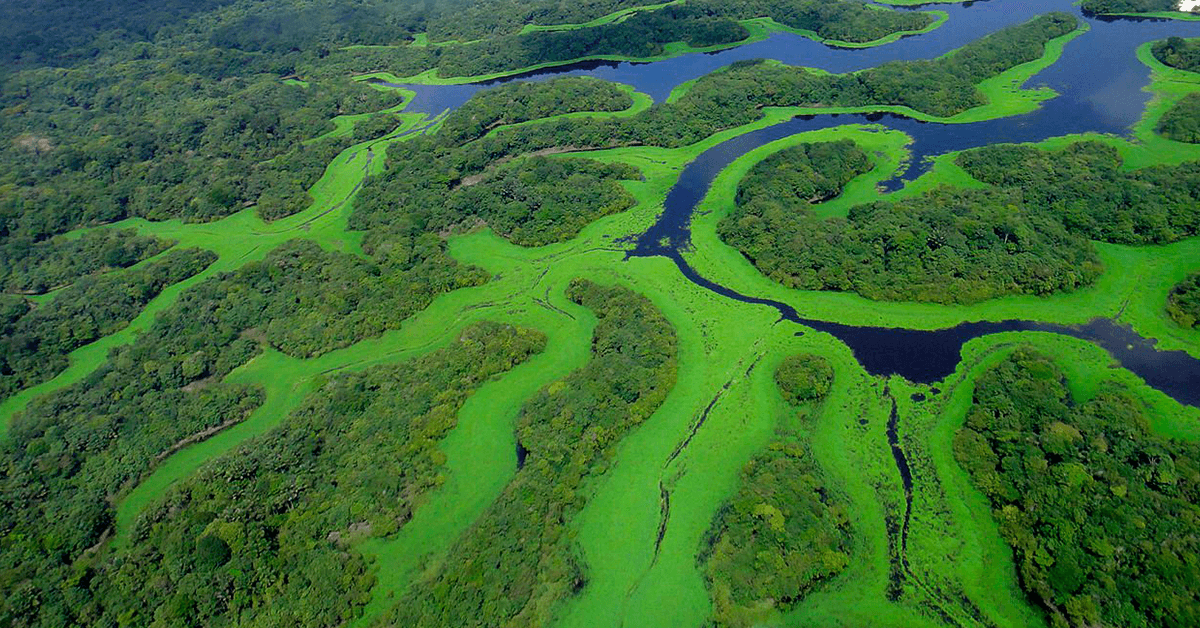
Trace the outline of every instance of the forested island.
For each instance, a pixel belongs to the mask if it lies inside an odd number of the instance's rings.
[[[915,4],[856,0],[431,0],[427,2],[224,0],[104,3],[55,0],[0,9],[0,373],[0,627],[330,626],[337,627],[899,626],[904,628],[1187,627],[1200,619],[1196,538],[1200,469],[1200,26],[1172,2],[1116,0]]]

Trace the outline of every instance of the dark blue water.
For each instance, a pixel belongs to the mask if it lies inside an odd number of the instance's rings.
[[[1005,331],[1045,331],[1085,339],[1103,347],[1126,368],[1182,403],[1200,406],[1200,362],[1185,353],[1160,351],[1129,328],[1101,318],[1078,327],[1028,321],[968,322],[949,329],[931,331],[851,326],[809,319],[787,304],[743,295],[705,279],[688,266],[679,251],[688,246],[690,218],[716,175],[733,161],[753,148],[797,133],[855,123],[876,123],[912,136],[912,164],[904,176],[910,180],[926,170],[929,156],[1001,142],[1032,142],[1074,133],[1126,134],[1141,117],[1148,99],[1149,69],[1136,58],[1135,50],[1143,43],[1171,36],[1200,37],[1200,23],[1153,19],[1103,19],[1081,15],[1071,0],[1040,1],[995,1],[932,6],[950,13],[949,21],[935,31],[876,48],[846,49],[826,46],[793,34],[776,33],[764,41],[718,52],[694,54],[654,63],[584,62],[477,84],[453,86],[407,86],[418,94],[408,110],[435,113],[458,107],[479,89],[514,80],[537,81],[559,76],[584,75],[625,83],[661,102],[675,86],[740,60],[764,58],[841,73],[875,66],[888,61],[934,58],[999,29],[1052,10],[1077,14],[1091,29],[1068,44],[1060,60],[1034,77],[1026,87],[1048,86],[1060,94],[1033,113],[971,124],[928,123],[890,114],[804,116],[728,140],[703,153],[687,166],[668,195],[659,221],[639,237],[631,256],[665,256],[671,258],[690,281],[724,296],[777,309],[783,318],[833,335],[847,344],[868,372],[881,375],[898,374],[917,383],[932,383],[950,375],[959,363],[962,344],[973,338]],[[898,180],[886,184],[894,190],[904,184]]]

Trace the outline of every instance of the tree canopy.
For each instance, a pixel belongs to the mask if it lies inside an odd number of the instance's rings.
[[[1180,627],[1197,623],[1200,574],[1197,527],[1200,523],[1200,445],[1164,439],[1149,428],[1150,411],[1130,391],[1109,381],[1093,397],[1077,403],[1071,396],[1061,369],[1048,357],[1030,348],[1020,348],[976,380],[972,406],[954,441],[955,456],[990,502],[1003,539],[1013,548],[1022,588],[1045,610],[1054,626],[1086,627],[1100,625]]]
[[[1200,326],[1200,270],[1190,275],[1171,289],[1167,300],[1166,309],[1169,316],[1180,325],[1186,328],[1192,328]]]

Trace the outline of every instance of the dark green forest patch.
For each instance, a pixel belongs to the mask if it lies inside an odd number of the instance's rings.
[[[963,152],[956,162],[976,179],[995,186],[1013,190],[1027,210],[1043,212],[1061,222],[1069,232],[1097,241],[1134,245],[1171,243],[1200,233],[1200,162],[1186,162],[1177,166],[1157,165],[1130,172],[1122,169],[1122,160],[1117,150],[1100,142],[1076,142],[1061,150],[1047,151],[1026,145],[994,145]]]
[[[855,163],[857,148],[842,143],[818,170],[797,159],[791,167],[767,159],[749,173],[739,189],[737,208],[717,226],[720,237],[743,253],[769,278],[796,289],[852,291],[871,299],[972,303],[1011,294],[1049,294],[1091,285],[1103,270],[1090,240],[1124,244],[1160,244],[1174,242],[1200,233],[1200,162],[1124,171],[1117,151],[1099,142],[1078,142],[1058,151],[1044,151],[1032,146],[998,145],[963,152],[956,162],[975,178],[994,186],[985,190],[944,188],[899,201],[881,201],[852,208],[847,218],[820,219],[807,209],[810,202],[841,189],[835,184],[866,167],[847,170],[840,164]],[[795,186],[797,177],[813,181],[807,186]]]
[[[75,349],[116,332],[126,326],[153,299],[165,288],[201,271],[217,258],[210,252],[193,249],[173,252],[136,268],[117,273],[85,277],[56,294],[52,300],[21,315],[0,323],[0,399],[28,386],[50,379],[68,365],[67,355]]]
[[[1167,299],[1166,309],[1169,316],[1180,325],[1186,328],[1194,328],[1200,325],[1200,272],[1195,272],[1173,287]]]
[[[853,178],[869,171],[872,166],[869,156],[850,139],[836,142],[807,143],[782,150],[769,156],[757,164],[738,185],[737,204],[748,212],[757,215],[803,211],[807,206],[835,198]]]
[[[623,164],[604,164],[590,160],[535,157],[500,168],[478,184],[461,187],[450,194],[445,207],[450,215],[468,221],[476,217],[513,243],[524,246],[536,246],[565,240],[577,235],[582,228],[600,217],[628,209],[635,204],[634,198],[616,182],[640,177],[636,169]]]
[[[632,208],[634,199],[618,182],[640,176],[636,169],[622,164],[607,164],[585,159],[554,159],[538,156],[520,159],[484,173],[452,178],[463,151],[456,148],[439,150],[435,143],[417,139],[394,151],[388,172],[371,180],[358,197],[349,223],[352,229],[367,231],[366,247],[382,237],[416,238],[431,232],[451,232],[485,223],[517,245],[535,246],[564,241],[578,234],[579,230],[599,217]]]
[[[786,357],[776,370],[774,378],[778,388],[784,399],[790,404],[798,406],[810,402],[823,400],[832,387],[834,373],[831,365],[827,359],[821,356],[810,354],[798,354]]]
[[[459,409],[475,390],[542,350],[546,341],[541,332],[482,322],[466,329],[452,345],[405,363],[373,367],[361,373],[333,376],[276,430],[211,463],[142,515],[133,531],[129,549],[102,565],[87,613],[110,619],[121,617],[125,626],[148,626],[157,621],[169,625],[343,625],[368,599],[374,577],[369,562],[352,547],[359,539],[391,536],[410,519],[425,494],[442,484],[443,463],[438,444],[456,425]],[[142,590],[136,598],[121,594],[128,589]]]
[[[798,416],[782,417],[775,437],[764,450],[744,466],[736,494],[719,509],[702,544],[697,560],[705,575],[713,602],[713,626],[746,627],[758,625],[776,612],[794,607],[813,589],[841,572],[849,562],[849,521],[845,504],[828,486],[817,463],[797,431],[808,419],[832,386],[833,370],[826,358],[803,353],[786,358],[774,375],[780,391]]]
[[[1154,57],[1164,64],[1182,70],[1194,72],[1200,72],[1200,38],[1189,39],[1177,37],[1170,38],[1156,42],[1152,45],[1151,50]]]
[[[1159,120],[1156,131],[1168,139],[1185,143],[1200,144],[1200,92],[1194,92],[1186,95],[1168,109]]]
[[[63,287],[84,276],[130,266],[159,253],[169,247],[170,243],[154,237],[139,235],[132,230],[97,229],[72,239],[59,237],[35,243],[18,237],[5,238],[0,245],[0,284],[6,292],[22,294],[43,294],[53,289]]]
[[[142,62],[107,67],[104,79],[92,76],[89,70],[64,71],[74,82],[48,71],[24,73],[3,90],[0,106],[12,115],[0,116],[0,134],[24,139],[0,144],[0,225],[10,237],[33,243],[77,227],[114,221],[133,216],[156,220],[176,218],[193,221],[214,220],[256,204],[259,215],[268,220],[298,212],[312,204],[308,191],[336,155],[354,140],[348,137],[302,142],[332,128],[330,120],[337,115],[377,111],[398,104],[401,98],[345,79],[311,84],[307,88],[281,83],[276,75],[257,74],[241,78],[211,77],[194,74],[167,81],[159,77],[166,69]]]
[[[583,112],[613,112],[628,109],[634,104],[631,96],[614,83],[589,77],[565,77],[544,82],[528,83],[513,83],[482,91],[475,95],[460,107],[449,113],[438,129],[438,138],[452,145],[461,145],[481,137],[494,128],[570,113]]]
[[[719,237],[745,254],[764,275],[787,286],[802,289],[853,291],[873,299],[972,302],[1011,292],[1044,292],[1074,288],[1098,275],[1098,262],[1085,240],[1067,235],[1059,225],[1009,209],[1013,194],[990,191],[942,189],[907,201],[875,203],[852,208],[847,219],[816,217],[809,205],[836,195],[851,178],[870,169],[869,158],[849,140],[834,143],[806,144],[781,152],[757,164],[740,183],[735,210],[718,224]]]
[[[457,266],[445,253],[440,239],[431,235],[409,245],[388,241],[387,260],[379,265],[345,253],[327,253],[310,241],[290,240],[260,260],[200,283],[186,292],[131,344],[115,348],[105,363],[78,383],[35,399],[14,420],[0,453],[0,589],[18,592],[0,613],[40,620],[44,626],[88,624],[86,594],[91,571],[72,568],[85,550],[101,541],[113,525],[113,503],[178,443],[198,434],[210,434],[240,421],[262,402],[259,390],[219,383],[226,375],[258,354],[264,343],[294,357],[313,357],[382,333],[428,305],[435,295],[484,280],[480,271]]]
[[[656,411],[675,384],[677,341],[674,329],[649,300],[625,288],[603,286],[577,279],[568,290],[569,299],[594,311],[598,320],[592,340],[592,359],[584,367],[539,391],[522,409],[515,426],[519,444],[527,453],[524,463],[502,494],[450,549],[443,563],[422,581],[414,582],[381,623],[409,627],[546,625],[556,604],[586,586],[587,576],[569,532],[571,520],[588,502],[582,485],[589,478],[602,474],[619,441]]]
[[[1024,347],[979,377],[965,425],[954,437],[955,456],[990,502],[1003,539],[1012,547],[1023,589],[1047,612],[1054,626],[1190,626],[1200,622],[1196,602],[1200,577],[1197,528],[1200,522],[1200,446],[1159,437],[1149,430],[1148,410],[1129,390],[1112,383],[1104,384],[1092,399],[1074,404],[1060,369],[1047,357]]]
[[[1084,11],[1095,14],[1149,13],[1153,12],[1172,11],[1176,10],[1177,0],[1082,0],[1081,7]]]
[[[522,246],[536,246],[567,240],[597,218],[633,207],[634,199],[617,181],[641,177],[635,168],[620,164],[607,164],[585,159],[552,159],[540,155],[509,161],[522,150],[505,146],[504,133],[483,137],[490,129],[568,113],[629,108],[630,98],[613,84],[592,79],[567,78],[542,83],[514,85],[481,92],[448,117],[439,132],[431,136],[418,137],[389,148],[387,171],[369,179],[356,199],[350,222],[351,229],[367,231],[367,247],[382,237],[420,238],[421,234],[445,232],[486,223],[499,234]],[[541,146],[542,152],[560,152],[558,148]],[[531,127],[535,134],[542,123]]]

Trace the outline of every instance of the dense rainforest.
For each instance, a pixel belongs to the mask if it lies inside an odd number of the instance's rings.
[[[261,401],[261,393],[253,388],[219,383],[224,376],[268,347],[294,357],[312,357],[378,335],[426,306],[435,294],[482,281],[477,271],[459,268],[449,258],[431,262],[428,256],[405,268],[399,250],[391,249],[382,266],[349,254],[324,252],[312,241],[292,240],[258,261],[209,279],[188,290],[131,344],[116,348],[103,365],[80,382],[36,399],[12,423],[8,438],[0,444],[3,512],[0,527],[7,534],[0,564],[0,588],[7,590],[20,584],[23,599],[33,599],[54,613],[39,615],[35,608],[26,610],[33,625],[66,625],[75,610],[62,587],[81,552],[105,538],[113,522],[113,501],[179,444],[243,420]],[[417,242],[408,255],[446,256],[435,243]],[[48,513],[56,513],[53,525],[44,525]],[[16,614],[15,606],[0,611]]]
[[[1175,322],[1186,328],[1192,328],[1200,325],[1200,272],[1195,272],[1173,287],[1168,297],[1166,308],[1169,315]]]
[[[953,439],[955,456],[990,502],[1002,536],[1013,549],[1023,589],[1045,610],[1054,626],[1191,626],[1200,621],[1197,528],[1200,517],[1200,448],[1193,442],[1175,441],[1155,434],[1149,425],[1147,407],[1126,388],[1108,381],[1087,400],[1073,398],[1062,370],[1050,358],[1030,348],[1021,348],[978,378],[965,424]]]
[[[470,40],[519,32],[525,24],[561,24],[586,22],[619,10],[643,6],[639,0],[487,0],[423,0],[416,2],[359,1],[351,5],[329,1],[298,2],[218,0],[147,2],[143,0],[124,2],[84,2],[80,0],[53,0],[28,6],[4,5],[0,10],[0,21],[11,36],[0,45],[0,53],[18,67],[34,65],[66,65],[88,60],[122,44],[152,43],[180,34],[218,48],[241,49],[286,55],[294,51],[353,44],[396,44],[410,41],[425,32],[431,41]]]
[[[213,253],[197,249],[172,250],[162,257],[122,272],[86,277],[60,291],[46,304],[33,307],[21,299],[6,309],[10,313],[0,325],[0,399],[28,386],[48,379],[67,366],[67,355],[73,350],[116,332],[124,327],[153,299],[165,288],[201,271],[217,258]]]
[[[1163,244],[1200,233],[1200,161],[1125,172],[1117,150],[1098,142],[1077,142],[1054,152],[1021,145],[994,145],[961,153],[956,162],[973,177],[991,185],[987,190],[943,188],[901,201],[881,201],[851,208],[847,218],[819,218],[811,210],[811,204],[836,195],[850,178],[869,169],[861,150],[848,141],[819,147],[804,145],[759,162],[740,184],[735,209],[719,223],[719,236],[746,255],[765,276],[790,287],[812,290],[853,291],[872,299],[972,303],[1007,294],[1046,294],[1071,290],[1091,284],[1103,270],[1090,240],[1127,244]]]
[[[627,86],[581,76],[491,86],[444,115],[404,112],[412,94],[375,76],[473,77],[596,56],[656,57],[691,47],[729,47],[783,28],[835,44],[877,44],[936,26],[937,13],[852,0],[686,0],[645,7],[643,0],[207,0],[49,1],[0,7],[0,298],[0,628],[87,626],[549,626],[583,603],[609,603],[613,623],[646,608],[647,588],[664,583],[650,603],[715,626],[759,626],[821,597],[850,623],[873,612],[852,608],[871,549],[894,544],[897,487],[872,378],[833,336],[756,323],[760,313],[685,284],[666,260],[617,262],[634,233],[584,228],[605,216],[632,210],[630,224],[649,218],[700,140],[763,119],[766,107],[900,109],[925,120],[952,117],[989,103],[979,84],[1036,58],[1081,26],[1075,16],[1055,12],[999,29],[945,54],[838,74],[762,60],[739,61],[698,79],[656,104]],[[1109,143],[1076,142],[1055,150],[1006,145],[961,152],[954,164],[976,182],[853,207],[845,218],[820,218],[813,212],[885,158],[847,140],[803,144],[772,154],[749,170],[717,232],[773,280],[794,288],[856,292],[871,299],[971,303],[1006,295],[1063,293],[1093,283],[1102,270],[1093,241],[1139,246],[1177,243],[1200,233],[1200,161],[1129,169]],[[1030,601],[1057,626],[1182,626],[1196,623],[1196,445],[1155,435],[1140,391],[1107,382],[1085,400],[1050,359],[1023,349],[979,378],[953,452],[993,508]],[[503,432],[504,467],[486,467],[497,493],[477,493],[479,515],[454,523],[415,516],[465,479],[446,443],[484,421]],[[654,555],[646,572],[627,582],[618,562],[588,544],[580,522],[600,509],[615,534]],[[444,548],[414,559],[411,574],[389,569],[385,547],[417,528]],[[1167,295],[1166,314],[1188,329],[1200,318],[1200,275],[1190,276]],[[1156,122],[1164,137],[1195,143],[1197,98],[1188,95]],[[862,601],[934,626],[933,604],[911,585],[900,599]],[[1171,67],[1198,70],[1200,40],[1167,38],[1152,52]],[[703,509],[670,496],[686,482],[723,487]],[[1161,10],[1153,1],[1085,0],[1085,9],[1104,12]],[[529,392],[507,405],[468,402],[517,384]],[[657,538],[643,530],[612,502],[658,516]],[[866,499],[885,513],[883,521],[851,521]],[[642,453],[649,438],[675,448],[666,459]],[[924,454],[920,430],[896,442]],[[323,175],[343,191],[311,195]],[[776,364],[772,391],[755,364]],[[986,565],[998,592],[1008,572]],[[827,456],[817,443],[850,444],[854,445]],[[595,499],[618,483],[622,501]],[[90,361],[67,357],[91,344]]]
[[[139,236],[132,230],[118,230],[102,228],[87,232],[76,238],[55,237],[34,243],[20,237],[10,237],[3,240],[3,253],[0,257],[0,284],[5,292],[30,295],[38,295],[69,285],[74,279],[114,269],[125,268],[157,254],[169,247],[171,243],[149,236]]]
[[[738,490],[716,513],[697,557],[713,596],[713,627],[747,627],[759,625],[778,611],[791,609],[813,588],[843,571],[849,561],[849,522],[843,498],[830,489],[801,433],[805,423],[811,421],[832,384],[834,371],[827,359],[811,354],[789,355],[778,368],[774,377],[790,411],[780,419],[774,439],[742,468]]]
[[[96,566],[86,607],[71,610],[78,621],[103,623],[119,617],[125,625],[223,626],[230,625],[337,625],[350,619],[367,597],[374,579],[368,563],[352,547],[361,539],[392,535],[410,519],[425,494],[445,480],[437,444],[455,426],[460,408],[473,391],[541,351],[546,341],[541,332],[484,322],[468,328],[449,346],[412,361],[374,367],[360,373],[334,375],[276,430],[217,460],[145,513],[131,534],[129,549]],[[148,582],[161,583],[134,599],[120,594]],[[275,604],[277,598],[308,603]]]

